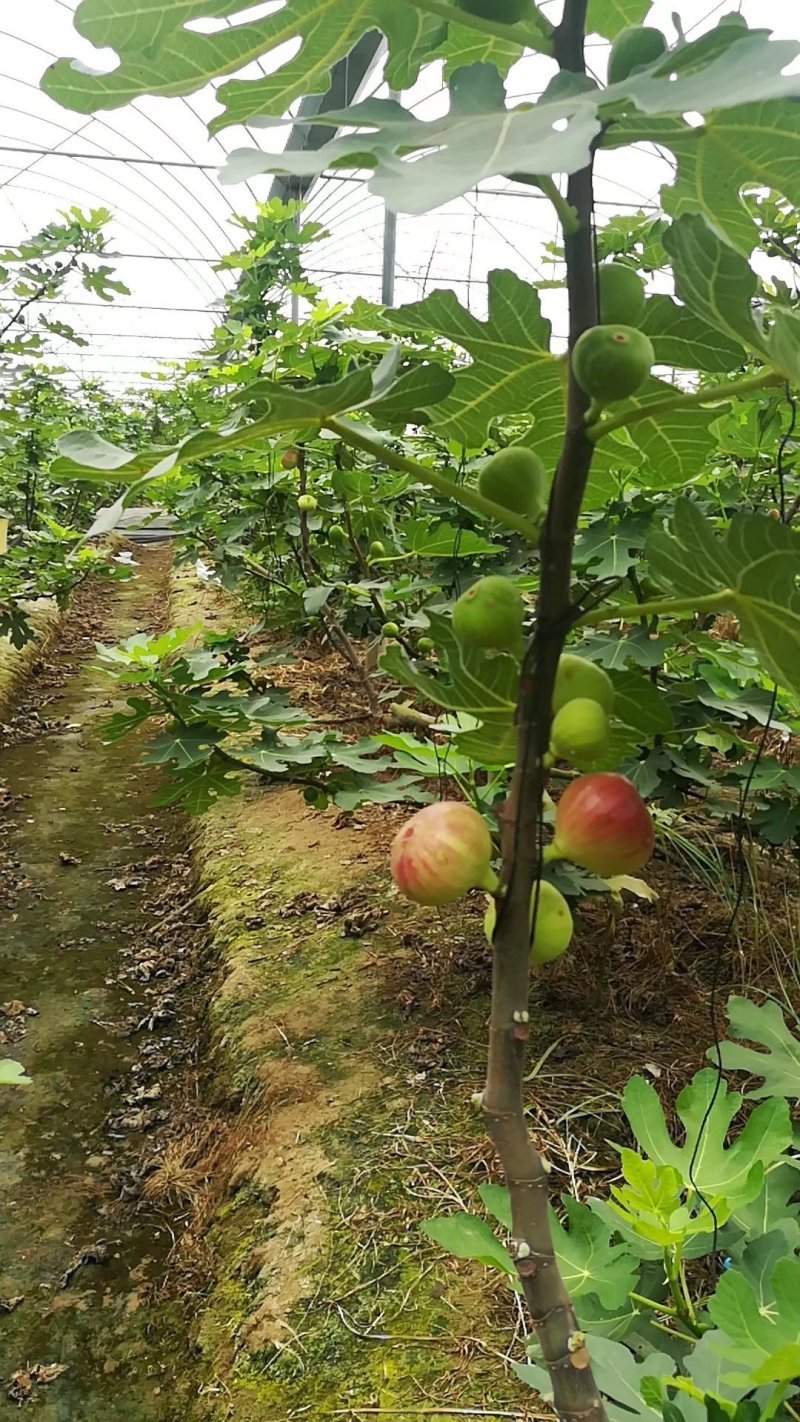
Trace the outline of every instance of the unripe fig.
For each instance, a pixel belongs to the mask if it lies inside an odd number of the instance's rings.
[[[382,626],[382,634],[386,637],[397,637],[400,631],[399,626],[396,622],[388,621]]]
[[[666,53],[667,41],[663,33],[654,27],[640,26],[632,26],[622,31],[613,43],[609,59],[608,72],[608,83],[612,84],[621,82],[637,71],[654,63]]]
[[[591,698],[579,697],[571,700],[556,713],[551,726],[551,752],[556,758],[567,760],[579,768],[591,765],[602,753],[608,743],[609,727],[607,715],[601,704]]]
[[[624,776],[608,773],[594,773],[575,780],[563,793],[557,805],[554,840],[545,851],[546,861],[565,858],[604,878],[638,871],[648,862],[654,850],[654,831],[650,814],[638,790]]]
[[[297,502],[298,509],[302,512],[312,512],[316,510],[318,506],[317,500],[313,495],[303,494],[298,497]]]
[[[349,543],[349,539],[346,531],[341,525],[332,525],[328,531],[328,535],[331,542],[341,546]]]
[[[645,287],[641,276],[634,269],[619,262],[612,262],[600,266],[598,270],[600,321],[604,324],[615,324],[619,323],[638,328],[644,319],[645,311]]]
[[[425,654],[435,650],[435,642],[429,637],[424,636],[419,638],[417,645],[418,652]]]
[[[610,678],[603,668],[583,657],[565,651],[559,659],[552,704],[554,714],[558,713],[567,703],[577,698],[589,698],[598,703],[607,714],[612,710],[614,699],[614,688]]]
[[[463,647],[515,651],[521,648],[524,616],[524,605],[520,593],[510,579],[497,575],[490,575],[480,579],[458,598],[453,610],[453,631]]]
[[[491,867],[492,841],[485,821],[477,811],[462,802],[445,800],[428,806],[417,812],[397,833],[391,846],[391,871],[394,881],[405,897],[418,904],[437,906],[454,902],[472,888],[483,888],[492,893],[497,886],[498,880]]]
[[[572,354],[572,368],[578,385],[599,404],[604,405],[627,398],[635,393],[647,379],[655,359],[653,345],[645,334],[628,325],[599,325],[585,331],[577,341]]]
[[[574,930],[573,918],[566,900],[557,888],[548,881],[542,880],[538,887],[538,904],[536,884],[531,897],[530,921],[533,925],[534,907],[536,911],[536,924],[531,941],[531,960],[535,963],[542,963],[554,960],[565,952],[571,941]],[[484,929],[488,942],[492,944],[496,920],[496,905],[492,899],[484,919]]]
[[[369,549],[369,555],[370,559],[382,558],[386,556],[386,549],[384,544],[380,541],[376,541],[371,542]]]
[[[536,521],[543,515],[547,500],[547,477],[543,462],[535,451],[521,446],[509,446],[495,454],[484,466],[479,474],[478,489],[483,496],[514,512]]]
[[[488,20],[493,20],[502,24],[514,24],[521,20],[529,13],[531,8],[529,0],[455,0],[457,7],[467,13]]]
[[[281,464],[284,469],[293,469],[297,467],[299,457],[297,449],[290,448],[285,451],[281,457]]]

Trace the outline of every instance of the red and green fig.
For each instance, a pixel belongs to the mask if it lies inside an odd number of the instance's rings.
[[[629,325],[598,325],[587,330],[579,338],[572,353],[572,368],[577,383],[598,405],[602,406],[631,397],[646,381],[655,360],[653,345],[645,334]]]
[[[565,760],[579,768],[590,766],[597,761],[607,746],[609,737],[609,724],[607,714],[599,702],[587,697],[577,697],[567,702],[556,714],[552,722],[550,748],[554,758]]]
[[[559,659],[552,704],[554,714],[569,702],[577,698],[590,698],[599,704],[607,714],[611,712],[614,701],[614,688],[611,679],[601,666],[573,653],[563,653]]]
[[[621,324],[639,328],[644,318],[646,305],[644,282],[639,273],[630,267],[618,262],[610,262],[600,266],[598,270],[600,321],[604,324]]]
[[[538,886],[538,902],[536,884],[531,897],[530,921],[533,925],[534,908],[536,912],[536,924],[531,940],[531,961],[538,964],[551,961],[559,957],[565,952],[573,937],[574,927],[572,915],[566,900],[559,890],[547,880],[542,880]],[[484,930],[488,943],[492,944],[496,920],[496,906],[493,898],[486,912],[484,920]]]
[[[454,902],[472,888],[483,888],[492,893],[499,882],[491,866],[492,842],[486,822],[476,810],[462,802],[445,800],[428,806],[417,812],[397,833],[391,846],[391,872],[395,883],[405,897],[419,905],[439,906]]]
[[[281,457],[281,464],[283,468],[289,470],[297,467],[299,456],[297,449],[293,448],[286,449]]]
[[[642,26],[632,26],[620,32],[613,44],[609,58],[608,73],[608,83],[612,84],[621,82],[637,71],[653,64],[667,52],[667,41],[662,32],[654,27]]]
[[[547,477],[543,461],[534,450],[520,446],[510,446],[499,451],[488,460],[481,470],[478,482],[479,492],[486,498],[513,512],[537,521],[543,516],[547,501]]]
[[[524,606],[521,595],[515,585],[507,578],[497,575],[490,575],[480,579],[458,598],[454,606],[452,618],[453,630],[459,642],[466,648],[520,652],[523,638]]]
[[[639,792],[631,782],[619,774],[599,772],[583,776],[571,783],[558,801],[555,822],[555,838],[545,851],[545,860],[568,859],[595,875],[605,878],[637,872],[650,860],[654,847],[654,831],[651,816]]]

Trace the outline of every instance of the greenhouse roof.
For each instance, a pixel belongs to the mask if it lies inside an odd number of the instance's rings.
[[[285,195],[286,184],[267,175],[236,186],[221,186],[216,174],[231,150],[256,141],[254,133],[232,126],[211,137],[206,125],[219,108],[213,85],[182,98],[143,98],[123,108],[87,116],[61,108],[38,88],[42,73],[58,56],[73,56],[96,69],[115,65],[115,55],[95,51],[72,27],[77,0],[32,0],[7,8],[2,20],[3,56],[0,89],[0,248],[16,244],[72,205],[111,210],[110,243],[117,275],[131,291],[108,306],[81,292],[50,313],[69,322],[88,339],[85,349],[57,341],[50,348],[73,380],[91,374],[120,389],[164,361],[180,360],[203,346],[215,325],[214,305],[225,290],[226,277],[216,269],[221,256],[241,242],[234,218],[274,192]],[[557,237],[556,213],[540,192],[520,184],[491,180],[430,214],[397,217],[394,301],[414,300],[436,286],[450,285],[477,313],[483,310],[488,270],[503,265],[532,280],[545,281],[557,274],[546,246]],[[308,272],[329,300],[381,299],[385,227],[385,208],[358,174],[338,173],[309,183],[307,215],[326,227],[330,235],[314,247]],[[660,186],[669,172],[666,160],[649,144],[601,155],[597,183],[598,220],[613,210],[657,210]],[[655,0],[649,20],[674,35],[671,14],[679,7],[684,31],[695,37],[731,11],[740,11],[751,25],[769,26],[779,37],[800,38],[800,12],[789,0],[683,0]],[[381,48],[369,37],[338,74],[342,93],[383,94]],[[445,102],[441,63],[429,65],[414,88],[401,95],[404,105],[425,118],[441,112]],[[552,71],[552,60],[529,55],[511,70],[510,93],[516,100],[540,93]],[[287,127],[270,132],[270,147],[302,144],[310,131]],[[590,40],[589,65],[600,78],[605,72],[607,44]],[[559,292],[544,292],[544,306],[559,328]]]

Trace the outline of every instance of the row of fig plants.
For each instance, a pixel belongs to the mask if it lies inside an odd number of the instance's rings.
[[[49,352],[55,340],[85,348],[88,339],[56,313],[77,293],[106,303],[127,292],[109,263],[107,228],[111,216],[104,208],[85,213],[75,207],[15,247],[0,253],[0,634],[19,648],[31,637],[30,606],[40,598],[51,598],[64,608],[76,586],[89,575],[122,578],[129,574],[97,546],[86,546],[83,537],[91,511],[92,489],[61,480],[52,471],[56,442],[66,432],[91,422],[118,439],[142,439],[149,426],[144,412],[135,402],[114,400],[96,381],[84,380],[73,389],[64,381],[65,370]]]
[[[578,656],[591,629],[638,629],[649,639],[653,619],[733,618],[765,681],[798,691],[800,549],[783,492],[777,513],[711,511],[702,472],[718,437],[713,428],[746,398],[791,391],[800,379],[800,331],[792,293],[778,275],[759,278],[748,261],[761,231],[740,190],[769,187],[793,201],[799,79],[783,73],[798,51],[731,14],[691,41],[676,18],[674,43],[640,28],[648,0],[567,0],[555,24],[530,0],[382,0],[355,13],[347,0],[291,0],[266,16],[246,4],[226,28],[196,26],[219,9],[214,0],[195,0],[187,30],[185,7],[112,8],[83,0],[75,15],[83,38],[117,51],[118,63],[109,73],[59,60],[42,81],[51,98],[83,111],[118,106],[144,93],[183,93],[238,69],[243,54],[268,57],[267,77],[229,79],[217,91],[223,109],[211,125],[273,123],[309,88],[307,46],[319,60],[311,85],[325,89],[328,68],[346,57],[360,33],[379,28],[387,39],[386,81],[398,91],[413,83],[422,65],[444,58],[452,108],[440,118],[423,121],[391,99],[373,99],[339,111],[315,104],[302,122],[342,133],[277,153],[241,148],[230,156],[225,182],[276,169],[305,174],[368,165],[372,190],[402,212],[427,212],[486,178],[506,177],[541,188],[560,218],[569,312],[569,351],[555,352],[536,290],[508,270],[490,274],[487,318],[479,321],[447,290],[370,318],[383,347],[330,372],[293,378],[276,362],[234,391],[226,423],[203,427],[170,446],[113,452],[92,432],[63,442],[62,476],[126,479],[131,500],[173,471],[248,451],[255,460],[288,436],[297,450],[300,558],[307,554],[308,518],[324,506],[308,485],[308,449],[318,436],[346,451],[379,500],[422,487],[476,521],[484,536],[513,535],[515,553],[460,594],[453,610],[426,608],[430,662],[391,639],[381,659],[386,676],[443,712],[453,751],[491,771],[510,771],[508,790],[482,810],[433,806],[401,832],[394,854],[397,881],[422,902],[454,899],[474,883],[489,894],[493,973],[487,1076],[480,1104],[508,1183],[508,1252],[532,1322],[555,1411],[570,1422],[611,1414],[554,1247],[546,1167],[527,1130],[523,1093],[532,964],[568,936],[563,904],[544,890],[546,862],[562,854],[609,872],[649,855],[652,834],[638,788],[620,771],[644,733],[666,734],[673,726],[668,705],[647,676],[626,670],[611,677],[615,700],[587,678],[560,706],[566,640]],[[657,270],[671,270],[676,295],[645,295],[629,275],[598,271],[592,171],[598,152],[657,141],[676,156],[675,181],[664,188]],[[649,589],[638,597],[628,577],[605,576],[573,558],[582,508],[597,508],[597,487],[616,490],[621,504],[653,489],[670,495],[652,503],[643,540]],[[435,457],[416,427],[469,451],[485,449],[497,421],[509,422],[518,451],[510,486],[498,467],[477,483]],[[715,1417],[736,1407],[720,1390],[649,1362],[647,1400],[674,1420],[691,1401]],[[667,1228],[708,1234],[712,1201],[682,1193],[685,1181],[672,1158],[653,1209],[670,1208]],[[553,78],[537,102],[508,102],[504,74],[527,47],[553,59]],[[613,42],[608,86],[586,74],[585,39],[589,30]],[[553,769],[582,770],[555,808],[556,837],[547,844],[545,798]],[[687,1167],[689,1181],[731,1119],[715,1095],[702,1125],[704,1149]],[[763,1415],[791,1414],[785,1386],[757,1362],[745,1385],[773,1387]],[[797,1351],[796,1313],[782,1279],[786,1259],[773,1304]],[[733,1308],[709,1316],[737,1348]],[[777,1105],[771,1164],[789,1144]],[[94,531],[112,527],[122,501],[100,514]],[[528,497],[545,472],[546,509]],[[459,360],[438,357],[441,341],[458,348]],[[225,401],[230,369],[219,370],[219,398]],[[531,592],[529,622],[519,593]],[[774,481],[785,480],[785,448]]]

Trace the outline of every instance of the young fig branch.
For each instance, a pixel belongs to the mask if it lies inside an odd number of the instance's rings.
[[[493,947],[493,979],[488,1068],[482,1101],[486,1124],[500,1156],[511,1197],[512,1217],[511,1247],[544,1360],[552,1380],[554,1409],[565,1422],[580,1422],[606,1416],[592,1373],[589,1356],[555,1259],[549,1222],[547,1170],[527,1130],[524,1110],[523,1081],[527,1037],[531,934],[530,905],[542,868],[541,822],[546,783],[552,700],[558,663],[571,619],[571,569],[573,541],[594,450],[586,429],[587,399],[570,372],[565,437],[542,534],[540,586],[533,639],[524,656],[517,710],[517,761],[502,828],[504,895],[500,898]],[[570,315],[570,349],[597,318],[593,236],[593,182],[591,165],[570,177],[566,199],[577,220],[564,235]],[[555,37],[556,54],[563,69],[582,74],[587,0],[566,0],[563,21]]]

